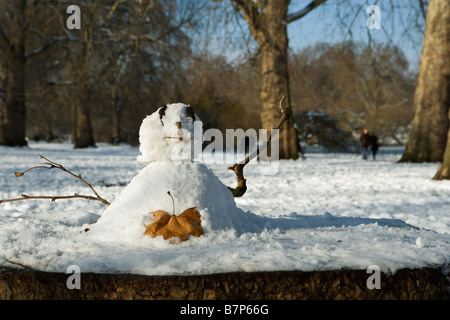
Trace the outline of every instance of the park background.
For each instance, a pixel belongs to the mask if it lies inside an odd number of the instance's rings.
[[[447,298],[450,221],[448,206],[450,153],[449,124],[449,2],[436,0],[312,1],[210,1],[124,1],[0,0],[0,199],[17,199],[1,203],[0,256],[2,297],[79,297],[65,287],[67,266],[75,264],[95,278],[104,273],[156,276],[228,274],[233,272],[239,277],[277,271],[297,271],[324,277],[306,288],[289,285],[268,293],[263,285],[239,280],[234,293],[220,293],[229,283],[209,289],[199,284],[197,292],[179,289],[179,277],[170,289],[160,292],[143,290],[131,297],[198,298],[248,297],[279,298],[412,298]],[[273,129],[280,117],[278,102],[286,95],[286,108],[291,116],[280,132],[280,170],[277,175],[261,176],[257,166],[246,166],[247,193],[234,201],[242,214],[241,229],[216,230],[178,245],[152,238],[125,242],[86,239],[87,229],[105,213],[103,204],[73,198],[55,201],[27,199],[25,195],[68,196],[81,191],[80,181],[60,172],[40,170],[19,174],[42,161],[40,154],[85,177],[105,199],[113,202],[146,165],[135,161],[139,154],[139,128],[143,119],[165,103],[182,102],[192,106],[206,129]],[[365,127],[378,136],[381,147],[376,160],[362,160],[358,138]],[[382,280],[382,291],[366,291],[367,267],[374,264],[398,286],[394,288]],[[130,297],[128,289],[112,288],[111,296],[104,290],[117,281],[105,277],[93,292],[83,291],[84,297]],[[237,180],[224,162],[208,166],[227,187]],[[76,12],[71,5],[78,6],[81,19],[80,29],[71,29],[67,24]],[[47,281],[43,271],[63,275],[64,281]],[[362,271],[361,283],[353,281],[353,273]],[[144,188],[157,188],[158,181],[150,181]]]
[[[376,132],[382,144],[405,144],[413,112],[413,103],[425,27],[427,1],[314,1],[277,1],[268,3],[287,17],[302,14],[284,25],[282,15],[275,24],[269,18],[266,26],[285,25],[285,30],[276,31],[287,36],[281,64],[287,62],[287,71],[282,71],[283,82],[276,91],[270,91],[271,101],[262,101],[263,87],[264,50],[251,34],[245,15],[247,9],[264,12],[267,1],[148,1],[1,1],[0,28],[2,32],[0,63],[0,129],[0,145],[24,145],[26,140],[71,141],[75,147],[87,147],[103,142],[138,144],[138,131],[142,119],[165,103],[180,102],[190,104],[203,121],[205,129],[263,128],[272,129],[274,124],[262,124],[263,113],[281,99],[280,92],[286,94],[297,126],[296,134],[301,143],[335,145],[342,150],[343,137],[337,128],[358,136],[364,127]],[[71,15],[65,11],[70,4],[79,5],[81,21],[80,29],[67,29]],[[372,3],[379,7],[378,28],[368,29],[367,22],[374,13],[365,12]],[[313,127],[305,125],[309,111],[316,111]],[[295,153],[286,154],[286,158],[296,157]],[[317,133],[327,131],[324,138]]]

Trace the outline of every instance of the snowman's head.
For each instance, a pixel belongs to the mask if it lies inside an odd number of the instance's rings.
[[[188,161],[193,160],[194,150],[201,150],[202,136],[202,123],[191,106],[180,103],[166,105],[160,108],[155,112],[144,119],[141,125],[139,134],[140,148],[141,155],[137,159],[141,161]],[[193,146],[200,142],[200,149]]]

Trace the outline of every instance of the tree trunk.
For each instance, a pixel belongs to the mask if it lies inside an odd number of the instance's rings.
[[[258,8],[258,3],[250,1],[236,1],[249,25],[252,35],[260,47],[262,63],[261,70],[261,97],[262,107],[261,116],[262,128],[269,130],[277,126],[281,116],[278,106],[280,99],[286,95],[287,109],[291,116],[289,121],[287,121],[280,131],[279,140],[279,153],[280,159],[296,159],[299,157],[300,147],[290,105],[288,61],[288,55],[287,51],[288,47],[287,26],[287,12],[290,0],[278,0],[276,1],[268,1],[264,9]]]
[[[442,161],[442,163],[439,168],[433,179],[437,180],[450,179],[450,65],[449,67],[450,59],[450,5],[448,2],[441,3],[442,7],[437,9],[442,17],[444,21],[440,22],[445,26],[441,27],[446,31],[447,38],[445,42],[439,44],[443,46],[439,49],[446,53],[447,57],[446,68],[441,70],[442,76],[445,80],[441,89],[445,97],[446,94],[446,99],[443,99],[447,106],[447,119],[448,123],[447,142]],[[438,5],[434,3],[436,6]]]
[[[74,88],[71,92],[72,100],[74,104],[74,126],[72,134],[72,137],[74,148],[80,148],[95,147],[95,142],[90,119],[90,107],[91,101],[90,97],[91,93],[89,89],[89,69],[93,52],[92,33],[93,23],[87,29],[85,28],[82,33],[83,41],[75,52],[71,65],[72,70],[76,79]],[[82,61],[82,66],[78,65],[78,61]]]
[[[447,144],[443,158],[443,159],[442,163],[438,169],[438,170],[433,179],[436,180],[442,180],[447,179],[445,180],[450,180],[450,127],[448,132],[447,139]],[[450,110],[449,112],[449,120],[450,118]]]
[[[272,1],[267,4],[266,13],[268,22],[266,26],[267,30],[266,37],[260,37],[258,42],[260,46],[262,58],[261,73],[261,97],[262,105],[261,120],[263,128],[269,130],[276,127],[281,117],[278,105],[281,98],[285,95],[286,99],[287,110],[290,114],[290,118],[280,130],[279,143],[279,153],[280,159],[297,159],[299,156],[299,143],[296,129],[294,125],[292,111],[290,107],[289,84],[288,59],[287,53],[288,45],[288,41],[286,27],[286,18],[289,1]]]
[[[88,89],[84,85],[80,85],[83,89],[81,91],[85,96],[86,94],[86,99],[74,98],[74,127],[72,136],[74,148],[85,148],[95,146],[95,142],[92,129],[90,120],[89,105],[89,96]]]
[[[428,7],[426,26],[421,60],[417,87],[416,87],[414,104],[415,112],[405,151],[399,162],[437,162],[442,160],[447,141],[447,134],[449,127],[449,119],[448,115],[450,103],[450,7],[449,1],[431,0]]]
[[[92,128],[90,122],[90,118],[89,111],[87,107],[77,103],[76,108],[76,122],[75,133],[74,148],[85,148],[95,146],[95,141],[93,137]]]
[[[0,128],[1,132],[0,137],[0,145],[17,146],[24,146],[28,144],[25,139],[26,117],[25,92],[25,64],[23,60],[12,70],[8,72],[8,81],[6,93],[6,99],[3,110],[3,116],[0,122]]]
[[[116,88],[114,86],[112,89],[112,101],[113,105],[112,120],[112,136],[111,138],[112,144],[116,145],[121,143],[120,127],[121,109],[119,103],[119,93],[118,93]]]
[[[9,59],[5,63],[7,77],[6,81],[7,85],[6,92],[6,97],[2,112],[2,117],[0,120],[0,145],[19,146],[23,146],[27,145],[26,137],[26,111],[25,88],[25,71],[26,59],[25,54],[26,32],[27,30],[18,24],[16,34],[10,35],[9,44],[1,49],[7,51],[6,55]],[[17,20],[27,20],[28,16],[25,11],[26,9],[26,0],[20,0],[17,5]],[[26,24],[26,21],[22,21],[22,24]]]
[[[2,125],[4,117],[4,115],[6,111],[6,77],[7,71],[5,67],[0,63],[0,141],[3,141],[3,129]]]

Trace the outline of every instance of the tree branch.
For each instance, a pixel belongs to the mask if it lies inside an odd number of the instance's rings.
[[[2,46],[5,46],[10,48],[11,46],[10,40],[1,22],[0,23],[0,35],[1,35],[0,39],[3,43],[2,42]]]
[[[91,189],[95,196],[95,197],[92,196],[80,195],[76,193],[74,195],[66,196],[29,196],[22,193],[21,198],[8,199],[4,200],[0,200],[0,203],[17,201],[31,199],[49,199],[53,202],[58,199],[62,199],[81,198],[89,200],[94,200],[99,201],[104,204],[108,206],[111,204],[108,201],[99,196],[93,187],[85,180],[81,176],[81,174],[77,175],[68,170],[60,164],[53,162],[41,155],[40,154],[40,158],[45,160],[48,162],[41,164],[43,165],[33,167],[28,169],[23,172],[15,172],[16,177],[21,177],[27,172],[39,168],[52,169],[54,168],[59,169],[67,173],[80,180]]]
[[[116,0],[112,7],[111,7],[109,12],[105,19],[101,24],[101,26],[103,26],[110,20],[117,8],[120,4],[127,1],[128,0]]]
[[[75,194],[71,196],[31,196],[24,194],[21,195],[21,198],[16,198],[10,199],[0,200],[0,203],[11,202],[24,200],[31,199],[49,199],[53,202],[60,199],[64,199],[81,198],[85,199],[90,200],[100,201],[99,198],[91,196]]]
[[[422,15],[422,19],[423,17],[424,21],[426,20],[427,10],[426,8],[427,4],[423,1],[425,0],[419,0],[420,8]]]
[[[0,46],[2,49],[0,55],[1,55],[5,56],[5,60],[10,61],[13,59],[12,46],[10,40],[6,31],[5,30],[3,25],[1,21],[0,22]]]
[[[234,197],[241,197],[246,192],[247,188],[246,184],[246,180],[243,173],[244,166],[260,154],[261,151],[269,147],[272,138],[272,134],[270,134],[265,145],[261,148],[258,146],[256,151],[255,151],[244,159],[241,163],[237,163],[227,169],[234,171],[237,177],[238,186],[235,188],[227,187],[232,193]],[[276,128],[273,129],[280,129],[286,120],[287,121],[289,118],[289,114],[286,109],[283,105],[285,100],[286,100],[286,96],[283,96],[279,103],[279,108],[282,116]]]
[[[27,30],[37,35],[46,42],[43,46],[25,54],[25,57],[31,57],[40,53],[41,53],[54,44],[61,41],[76,41],[80,42],[83,40],[70,35],[54,37],[48,37],[44,35],[39,31],[33,28],[30,28]]]
[[[250,29],[250,32],[255,40],[258,42],[258,40],[261,41],[259,37],[263,36],[267,38],[267,34],[264,32],[265,28],[260,26],[264,25],[264,13],[258,9],[259,4],[252,1],[234,0],[232,2],[235,7],[236,8],[240,9]]]
[[[314,0],[308,5],[304,8],[298,11],[287,15],[286,22],[289,23],[299,19],[305,16],[310,12],[325,2],[327,0]]]

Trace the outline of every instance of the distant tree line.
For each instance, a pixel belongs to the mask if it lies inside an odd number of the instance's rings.
[[[206,128],[261,128],[262,83],[264,74],[261,70],[265,53],[260,49],[239,60],[231,60],[219,54],[213,54],[195,46],[191,37],[206,19],[201,10],[210,5],[213,1],[127,1],[107,0],[77,1],[82,13],[82,30],[67,30],[67,1],[0,1],[0,144],[13,145],[26,145],[25,138],[53,140],[57,137],[70,137],[75,147],[85,147],[104,142],[137,144],[139,127],[142,119],[163,104],[180,101],[192,105],[203,121]],[[302,112],[322,110],[335,119],[340,127],[353,132],[367,126],[378,134],[381,139],[388,138],[401,142],[399,134],[406,131],[411,119],[416,75],[409,73],[408,64],[400,48],[390,45],[345,42],[334,44],[319,44],[297,52],[287,51],[291,108],[294,116]],[[245,11],[247,2],[233,2]]]
[[[55,136],[71,136],[75,147],[86,147],[94,145],[96,141],[107,141],[136,143],[139,124],[143,117],[165,102],[182,99],[183,70],[190,55],[190,40],[183,31],[187,28],[195,28],[197,12],[205,2],[199,1],[127,1],[107,0],[77,1],[82,13],[82,29],[68,30],[66,24],[68,3],[64,1],[21,0],[17,1],[0,1],[0,112],[0,145],[26,145],[25,136],[29,138],[43,136],[50,140]]]
[[[332,45],[328,44],[318,44],[291,55],[290,60],[293,109],[297,112],[304,111],[323,111],[336,120],[341,128],[351,132],[359,133],[361,129],[366,128],[376,133],[382,141],[402,144],[406,132],[412,116],[412,108],[417,75],[410,71],[410,66],[402,50],[396,46],[373,43],[368,44],[364,43],[345,42]]]

